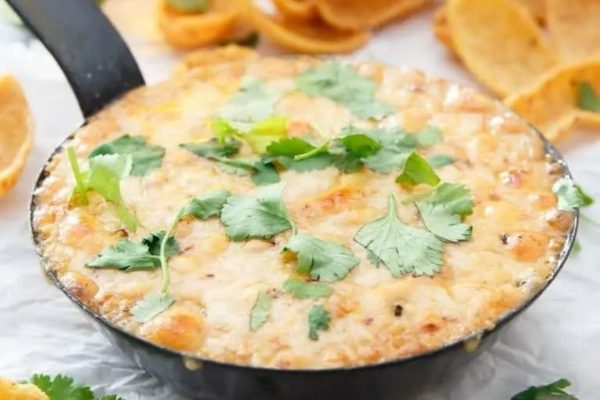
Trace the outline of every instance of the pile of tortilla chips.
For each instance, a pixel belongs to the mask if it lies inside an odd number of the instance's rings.
[[[433,26],[435,35],[470,71],[479,81],[497,95],[505,98],[505,102],[517,112],[537,126],[550,140],[557,141],[576,126],[600,127],[600,0],[448,0],[435,14]]]
[[[177,48],[191,48],[231,41],[238,41],[240,37],[256,30],[276,44],[286,49],[298,52],[314,54],[321,53],[339,53],[352,51],[364,45],[370,39],[370,30],[377,28],[393,20],[405,17],[431,3],[434,0],[372,0],[368,2],[361,0],[272,0],[275,11],[273,15],[264,11],[252,0],[160,0],[158,12],[158,23],[168,43]]]

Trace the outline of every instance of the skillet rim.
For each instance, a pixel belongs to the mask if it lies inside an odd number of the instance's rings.
[[[381,369],[433,358],[439,354],[458,350],[469,351],[464,348],[467,343],[477,340],[477,345],[488,336],[498,331],[534,303],[556,278],[563,268],[573,249],[579,225],[580,212],[577,208],[573,213],[573,219],[554,269],[551,273],[533,294],[517,307],[502,315],[491,329],[484,329],[470,335],[460,338],[441,347],[422,353],[372,364],[364,364],[346,367],[287,369],[222,362],[206,358],[202,358],[194,354],[176,351],[155,343],[129,332],[106,319],[70,293],[60,281],[57,275],[47,267],[38,232],[34,229],[34,214],[37,204],[37,192],[49,174],[47,170],[54,157],[62,151],[80,129],[87,125],[94,117],[93,115],[64,139],[60,143],[52,152],[44,164],[35,182],[29,207],[29,231],[37,254],[46,276],[67,298],[90,317],[98,323],[104,325],[134,341],[139,345],[144,345],[165,353],[170,356],[181,357],[182,361],[191,360],[199,364],[202,370],[205,364],[245,371],[261,372],[285,375],[296,375],[331,374]],[[543,143],[546,157],[550,156],[553,161],[562,167],[562,177],[568,177],[572,179],[572,174],[563,156],[535,126],[504,105],[501,101],[496,101],[502,109],[525,122],[530,130],[534,130]],[[103,107],[98,113],[123,97],[122,96]]]

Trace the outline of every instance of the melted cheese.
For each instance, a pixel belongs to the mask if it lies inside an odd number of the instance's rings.
[[[68,208],[67,200],[74,183],[64,151],[55,155],[48,168],[49,175],[36,193],[35,229],[42,239],[42,251],[49,269],[55,272],[68,290],[108,320],[135,334],[176,350],[220,361],[283,368],[322,368],[375,363],[430,351],[493,326],[499,318],[527,300],[553,271],[573,216],[558,212],[551,186],[561,173],[546,157],[543,144],[535,131],[496,102],[472,90],[410,70],[393,69],[375,64],[360,64],[356,69],[378,82],[378,97],[394,107],[398,113],[377,123],[356,120],[345,108],[327,99],[291,94],[278,103],[276,113],[289,117],[291,127],[314,123],[332,137],[344,126],[399,126],[414,132],[430,124],[442,129],[444,141],[424,151],[424,155],[444,153],[459,161],[438,171],[444,181],[464,183],[474,192],[475,212],[465,220],[473,226],[473,240],[445,247],[443,270],[434,277],[392,277],[386,268],[377,268],[367,260],[365,250],[351,240],[362,225],[384,214],[389,193],[401,198],[410,194],[394,182],[395,174],[380,175],[367,170],[345,176],[333,168],[308,173],[282,172],[285,204],[301,232],[342,243],[351,248],[362,261],[344,280],[332,284],[335,294],[321,301],[332,314],[330,329],[321,333],[319,341],[309,341],[307,313],[317,300],[297,300],[281,291],[282,282],[294,274],[295,263],[281,256],[281,249],[291,233],[286,232],[269,241],[229,242],[218,219],[182,222],[174,233],[184,251],[170,260],[171,291],[177,301],[174,306],[145,325],[133,321],[130,311],[134,303],[160,286],[160,271],[121,272],[86,268],[85,263],[124,235],[113,207],[94,194],[88,207]],[[166,229],[177,210],[191,198],[221,187],[235,193],[251,193],[257,189],[249,177],[227,174],[212,163],[178,147],[180,143],[210,139],[210,117],[237,90],[241,77],[250,75],[291,88],[294,75],[319,61],[308,59],[287,60],[265,59],[243,65],[209,69],[132,92],[97,115],[75,134],[71,144],[83,160],[96,146],[126,133],[140,136],[167,149],[162,168],[142,177],[129,177],[121,184],[125,200],[144,226],[130,238],[136,241],[148,233]],[[249,314],[259,290],[277,290],[269,321],[256,332],[249,331]],[[421,226],[414,205],[400,206],[399,215],[404,223]]]

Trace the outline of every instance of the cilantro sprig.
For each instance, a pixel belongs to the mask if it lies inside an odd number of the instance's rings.
[[[160,267],[160,247],[166,232],[159,232],[150,234],[142,239],[141,243],[135,243],[128,239],[123,239],[119,241],[114,245],[106,248],[96,257],[87,262],[86,266],[92,268],[109,268],[127,272],[142,270],[151,270]],[[165,253],[168,258],[179,253],[179,244],[171,235],[166,242]]]
[[[397,176],[396,181],[397,182],[403,185],[411,186],[421,184],[425,184],[435,186],[442,181],[433,168],[426,159],[416,152],[412,151],[405,160],[400,175]]]
[[[170,273],[168,265],[168,258],[172,248],[169,242],[179,221],[188,216],[192,216],[199,219],[204,220],[219,214],[224,203],[228,195],[226,191],[220,190],[209,193],[201,198],[191,200],[178,211],[167,231],[162,237],[159,242],[158,251],[159,262],[161,270],[161,285],[158,293],[150,293],[132,307],[132,313],[135,320],[142,323],[147,322],[168,309],[175,301],[174,297],[169,293],[170,277]],[[156,243],[154,243],[154,251],[156,251]]]
[[[440,270],[443,260],[442,254],[443,246],[441,241],[433,234],[426,230],[412,227],[405,224],[400,220],[397,214],[395,196],[389,195],[388,208],[386,215],[361,227],[354,237],[354,241],[361,245],[367,250],[369,257],[376,265],[384,264],[395,278],[406,274],[423,275],[431,276]]]
[[[30,383],[36,386],[49,397],[50,400],[125,400],[115,395],[107,395],[99,397],[96,396],[89,386],[82,385],[77,383],[70,377],[63,375],[57,375],[53,377],[43,374],[35,374],[30,378]]]
[[[128,208],[122,196],[120,186],[120,181],[129,175],[132,169],[132,159],[131,155],[100,155],[89,159],[89,171],[82,171],[79,166],[75,151],[72,147],[67,147],[67,154],[73,175],[75,179],[76,183],[71,196],[70,203],[74,205],[88,205],[88,192],[93,191],[97,193],[107,201],[115,206],[117,215],[123,224],[129,230],[134,232],[137,228],[138,222],[136,217]]]
[[[531,386],[526,390],[517,394],[510,399],[512,400],[578,400],[575,396],[571,395],[563,390],[567,388],[571,385],[571,382],[563,378],[547,385],[539,386]]]

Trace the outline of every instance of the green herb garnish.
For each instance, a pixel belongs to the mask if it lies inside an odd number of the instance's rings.
[[[230,195],[228,191],[221,189],[210,192],[199,198],[195,198],[189,201],[182,209],[180,213],[180,217],[192,216],[199,220],[206,220],[212,217],[219,216],[224,205],[227,199]]]
[[[333,290],[328,286],[324,284],[320,283],[309,283],[301,280],[293,279],[289,279],[284,282],[283,286],[283,290],[298,299],[315,298],[326,297],[332,294]]]
[[[394,113],[394,108],[376,99],[375,95],[376,85],[371,79],[355,72],[350,66],[337,62],[332,61],[307,70],[297,77],[296,84],[299,90],[310,96],[322,96],[344,105],[357,117],[379,119]]]
[[[414,151],[409,154],[404,163],[401,174],[395,179],[398,183],[409,186],[421,184],[429,184],[427,185],[435,186],[440,183],[440,178],[427,160]]]
[[[270,295],[266,292],[259,292],[250,314],[250,331],[256,331],[266,323],[269,318],[272,305],[272,300]]]
[[[241,241],[250,238],[270,238],[282,232],[293,228],[293,224],[285,208],[282,196],[283,184],[274,184],[263,188],[257,192],[255,196],[233,196],[229,197],[222,210],[221,215],[221,220],[225,227],[226,234],[234,241]]]
[[[335,242],[328,241],[304,234],[296,234],[290,238],[284,250],[292,252],[296,254],[298,259],[297,268],[297,272],[305,274],[309,274],[312,279],[327,282],[331,282],[338,281],[344,278],[352,269],[358,265],[360,261],[349,248]]]
[[[67,152],[72,171],[76,181],[76,185],[73,191],[70,203],[76,205],[84,205],[88,204],[87,192],[94,191],[116,207],[116,212],[118,217],[128,230],[133,231],[137,230],[137,219],[133,213],[128,209],[122,197],[120,186],[120,181],[130,174],[132,166],[132,159],[130,155],[125,156],[121,155],[101,155],[94,157],[89,160],[89,170],[84,172],[80,170],[74,149],[69,146]]]
[[[443,262],[442,253],[443,244],[435,235],[426,230],[415,228],[402,223],[397,214],[395,197],[390,195],[387,214],[376,220],[361,227],[354,237],[354,241],[364,247],[368,252],[369,257],[377,266],[383,263],[395,278],[406,274],[423,275],[430,276],[439,271]]]
[[[160,232],[158,233],[152,233],[142,239],[141,243],[135,243],[126,238],[119,241],[114,245],[106,248],[96,257],[86,263],[86,266],[92,268],[108,268],[117,269],[126,272],[141,270],[150,270],[160,267],[160,245],[166,232]],[[178,254],[180,249],[177,241],[171,236],[167,241],[165,250],[168,257]]]
[[[72,378],[62,375],[58,375],[54,377],[42,374],[35,374],[30,378],[30,383],[36,386],[49,397],[50,400],[124,400],[116,395],[109,395],[98,397],[96,397],[90,387],[75,383]]]
[[[577,400],[577,398],[567,393],[563,390],[572,384],[566,379],[560,379],[548,385],[542,386],[531,386],[526,390],[512,397],[511,400]]]
[[[319,335],[318,331],[324,331],[328,330],[331,319],[330,313],[321,305],[316,305],[311,308],[308,316],[309,332],[308,336],[311,340],[315,341],[319,339]]]
[[[116,139],[97,147],[91,152],[89,157],[93,158],[100,155],[108,155],[112,154],[125,155],[131,155],[132,159],[132,166],[131,175],[138,176],[142,176],[153,170],[157,169],[161,167],[165,151],[164,147],[160,146],[149,145],[144,137],[138,136],[124,135]]]
[[[553,191],[556,195],[558,199],[557,209],[564,211],[573,211],[579,208],[589,205],[593,203],[593,199],[581,189],[581,187],[575,184],[571,178],[567,177],[564,177],[556,181],[553,187]]]
[[[443,139],[442,132],[436,127],[431,126],[427,126],[426,128],[414,134],[416,140],[419,147],[429,147],[433,146],[438,143]]]
[[[440,238],[448,241],[455,242],[462,241],[470,239],[472,228],[470,225],[462,223],[462,217],[472,214],[473,204],[472,196],[470,191],[465,185],[457,184],[443,183],[434,190],[429,197],[422,201],[418,201],[416,204],[426,228]]]
[[[252,124],[246,132],[237,129],[227,121],[220,118],[215,120],[212,125],[213,132],[221,142],[228,136],[233,136],[239,139],[246,141],[254,151],[259,154],[265,153],[268,146],[273,142],[287,136],[287,118],[280,116],[273,115]]]
[[[578,95],[577,104],[580,109],[593,112],[600,113],[600,96],[596,92],[591,84],[587,82],[580,82],[578,88]]]
[[[272,115],[276,104],[282,96],[282,91],[278,89],[268,85],[256,78],[250,77],[246,77],[242,81],[239,91],[233,96],[229,102],[219,110],[218,116],[224,120],[235,129],[241,132],[248,132],[252,127],[256,123],[264,120]]]
[[[432,167],[439,168],[448,165],[452,164],[457,161],[452,157],[452,156],[444,154],[438,154],[431,156],[428,159],[428,161]]]

